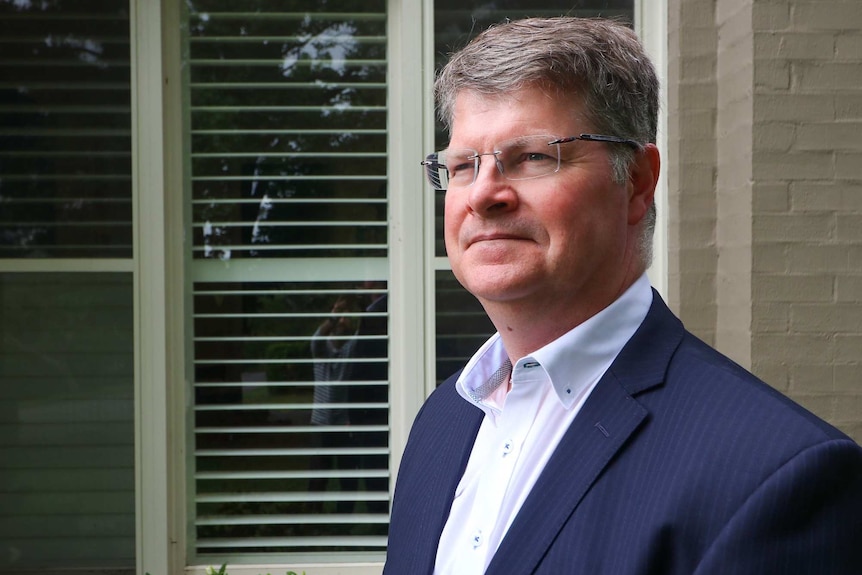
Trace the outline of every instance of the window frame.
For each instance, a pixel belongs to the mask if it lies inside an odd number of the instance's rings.
[[[667,17],[668,11],[667,0],[634,0],[634,29],[643,42],[644,46],[654,65],[660,82],[660,105],[658,122],[657,145],[663,160],[667,163],[667,65],[668,61],[667,46]],[[655,194],[655,201],[657,209],[657,217],[653,242],[653,262],[647,273],[654,288],[667,300],[668,280],[668,201],[667,178],[668,165],[663,162]]]
[[[160,3],[133,0],[129,3],[132,46],[133,222],[135,283],[135,356],[137,564],[137,573],[178,573],[184,566],[183,555],[175,544],[183,530],[178,529],[183,491],[177,489],[177,480],[184,468],[176,443],[178,427],[176,413],[184,397],[175,368],[182,359],[177,320],[183,317],[182,297],[177,298],[177,280],[183,276],[175,273],[178,258],[181,266],[182,242],[177,242],[176,199],[167,192],[183,182],[174,158],[181,149],[176,138],[183,136],[175,120],[180,112],[178,86],[179,50],[171,35],[163,32],[180,25]]]
[[[107,274],[113,276],[129,276],[132,284],[131,306],[134,310],[131,329],[134,340],[132,348],[134,359],[132,382],[134,393],[133,421],[134,433],[134,478],[135,488],[134,520],[136,544],[135,549],[135,562],[139,567],[141,562],[140,543],[141,535],[140,520],[141,516],[140,499],[141,488],[140,471],[141,467],[140,451],[141,403],[139,399],[140,381],[140,362],[139,319],[141,269],[138,249],[139,191],[135,162],[135,149],[138,144],[135,132],[136,78],[137,59],[135,55],[136,43],[133,10],[135,6],[134,1],[129,3],[129,55],[131,110],[131,141],[132,149],[129,155],[132,161],[131,172],[131,218],[132,230],[131,239],[132,249],[128,256],[114,257],[100,257],[96,255],[85,257],[0,257],[0,274],[6,275],[27,274],[55,274],[84,276],[98,274]],[[154,148],[154,152],[160,154],[162,148]],[[93,571],[101,571],[101,567],[93,567]],[[52,17],[58,17],[59,13],[51,13]]]
[[[158,2],[130,1],[132,54],[134,252],[136,349],[135,378],[136,422],[136,456],[137,566],[138,573],[187,573],[204,575],[207,565],[186,565],[191,534],[193,511],[186,483],[191,432],[186,424],[190,378],[186,364],[189,334],[186,316],[191,288],[186,282],[184,234],[189,222],[185,216],[183,187],[188,166],[183,115],[180,0]],[[415,126],[425,109],[421,69],[412,64],[422,57],[423,39],[432,25],[425,15],[434,13],[432,1],[417,3],[389,0],[387,6],[388,53],[400,55],[390,59],[389,124],[389,257],[391,305],[402,312],[392,319],[390,327],[391,381],[423,381],[430,369],[426,331],[424,235],[414,233],[423,227],[423,187],[421,170],[411,169],[423,150],[422,138],[417,138]],[[394,478],[412,420],[425,397],[424,386],[394,385],[391,391],[391,469]],[[383,566],[381,562],[280,565],[266,568],[304,570],[310,575],[342,574],[346,568],[357,575],[378,574]],[[259,566],[233,566],[230,575],[256,575],[262,570]]]

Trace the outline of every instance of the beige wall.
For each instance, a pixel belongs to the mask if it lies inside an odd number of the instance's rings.
[[[669,0],[668,88],[669,300],[689,329],[810,409],[862,441],[862,5],[860,1]]]

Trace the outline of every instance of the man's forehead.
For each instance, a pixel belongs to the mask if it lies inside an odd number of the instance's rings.
[[[564,95],[534,86],[528,86],[503,93],[484,93],[465,89],[456,96],[450,133],[450,141],[482,139],[486,138],[495,139],[537,134],[553,134],[566,137],[571,130],[589,131],[589,121],[582,102],[576,94]]]
[[[512,87],[504,91],[486,91],[478,89],[464,88],[457,92],[455,98],[455,107],[464,102],[469,102],[473,105],[480,105],[484,104],[489,106],[508,105],[514,105],[526,102],[539,102],[548,105],[557,105],[563,101],[575,107],[580,104],[580,98],[578,93],[564,92],[555,88],[535,83],[529,83]]]

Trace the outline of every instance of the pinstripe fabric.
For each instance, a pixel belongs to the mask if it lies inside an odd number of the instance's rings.
[[[392,510],[393,519],[397,517],[395,525],[390,523],[390,545],[406,551],[397,554],[398,560],[383,569],[389,575],[406,574],[432,574],[436,555],[437,545],[454,498],[455,489],[466,467],[472,445],[482,420],[483,413],[458,395],[452,379],[429,397],[416,418],[408,440],[408,448],[403,455],[398,475],[407,479],[402,489],[396,482],[396,494]]]
[[[820,574],[862,575],[862,448],[687,333],[656,294],[649,315],[582,408],[511,527],[487,571],[488,575],[643,574]],[[416,420],[399,473],[391,522],[386,575],[419,575],[432,573],[437,543],[481,419],[481,413],[456,395],[451,379],[429,398]]]

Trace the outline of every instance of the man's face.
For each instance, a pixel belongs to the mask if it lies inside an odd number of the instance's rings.
[[[620,184],[613,180],[608,143],[577,141],[561,145],[561,167],[558,173],[531,180],[510,181],[503,177],[494,164],[492,156],[482,156],[475,184],[465,187],[448,189],[445,204],[445,242],[452,269],[459,281],[491,311],[488,304],[535,310],[537,302],[551,313],[576,306],[589,317],[613,301],[643,272],[638,253],[636,226],[646,209],[630,181]],[[455,103],[450,148],[472,148],[481,153],[492,152],[498,142],[521,136],[545,134],[562,137],[593,131],[580,107],[533,87],[503,99],[490,98],[470,92],[461,92]]]

